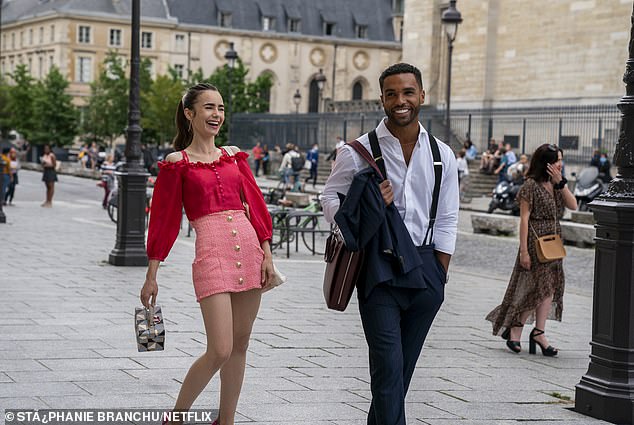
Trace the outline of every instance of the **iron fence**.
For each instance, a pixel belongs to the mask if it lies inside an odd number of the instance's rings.
[[[456,150],[468,136],[480,151],[486,149],[490,138],[510,143],[518,153],[530,153],[542,143],[557,143],[564,149],[566,161],[570,163],[586,163],[596,149],[605,151],[612,157],[618,138],[620,119],[620,113],[615,105],[593,105],[540,108],[463,110],[452,110],[451,126],[454,138],[450,144]],[[244,149],[249,149],[258,141],[272,148],[276,145],[282,147],[289,142],[297,144],[303,151],[318,143],[321,152],[327,152],[333,149],[338,136],[351,140],[376,127],[383,116],[382,110],[359,113],[287,114],[283,115],[263,114],[237,114],[233,116],[232,129],[233,142]],[[444,135],[444,110],[426,107],[421,110],[420,120],[426,128],[442,139]]]

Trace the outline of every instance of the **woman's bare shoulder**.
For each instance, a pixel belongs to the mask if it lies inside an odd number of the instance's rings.
[[[167,155],[165,159],[166,162],[177,162],[183,159],[183,157],[182,152],[178,151],[176,151]]]

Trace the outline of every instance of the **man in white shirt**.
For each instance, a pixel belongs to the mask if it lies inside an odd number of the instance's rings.
[[[390,66],[380,75],[381,99],[386,116],[376,128],[376,134],[385,164],[387,179],[378,185],[386,206],[394,202],[414,244],[420,248],[430,248],[431,262],[428,257],[421,268],[434,269],[431,275],[440,277],[428,283],[395,279],[377,284],[372,290],[357,288],[360,313],[369,349],[372,401],[368,415],[367,425],[405,425],[404,399],[427,333],[444,297],[444,286],[450,259],[454,251],[457,229],[459,201],[458,175],[455,157],[450,148],[442,142],[438,143],[442,165],[442,177],[436,219],[433,229],[433,245],[424,242],[428,228],[435,181],[434,161],[428,133],[418,121],[419,110],[425,98],[420,71],[415,66],[400,63]],[[340,205],[339,194],[347,194],[355,174],[369,165],[350,146],[346,145],[340,149],[332,172],[326,184],[321,200],[326,219],[332,223]],[[369,135],[365,134],[357,140],[370,152]]]

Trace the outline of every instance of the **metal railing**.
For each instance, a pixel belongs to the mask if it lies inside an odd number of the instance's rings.
[[[469,136],[480,152],[487,148],[489,138],[509,142],[518,153],[530,153],[542,143],[556,143],[564,149],[566,161],[572,163],[586,163],[596,149],[605,151],[612,157],[617,142],[620,122],[620,113],[615,105],[592,105],[588,106],[570,106],[535,108],[464,110],[452,110],[451,126],[454,137],[450,144],[455,150]],[[322,153],[332,150],[338,135],[349,141],[376,127],[383,115],[381,110],[360,113],[286,114],[282,115],[264,114],[236,114],[233,118],[233,143],[248,150],[259,140],[271,149],[276,145],[282,147],[289,142],[295,143],[304,151],[317,142]],[[424,126],[438,137],[444,135],[444,110],[425,106],[421,111],[420,119]]]

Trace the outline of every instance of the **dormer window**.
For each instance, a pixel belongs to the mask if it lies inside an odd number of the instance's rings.
[[[262,30],[265,31],[270,31],[274,30],[275,23],[275,19],[272,17],[266,16],[262,16]]]
[[[393,13],[397,15],[403,15],[404,11],[404,0],[393,0]]]
[[[368,28],[366,25],[356,25],[355,29],[356,37],[360,39],[365,39],[367,38],[367,34]]]
[[[218,14],[218,23],[220,27],[231,27],[231,20],[232,16],[230,12],[220,11]]]
[[[334,33],[335,24],[331,22],[324,22],[323,27],[323,34],[327,36],[331,36],[335,34]]]
[[[295,33],[299,33],[300,31],[300,20],[298,19],[288,19],[288,32]]]

